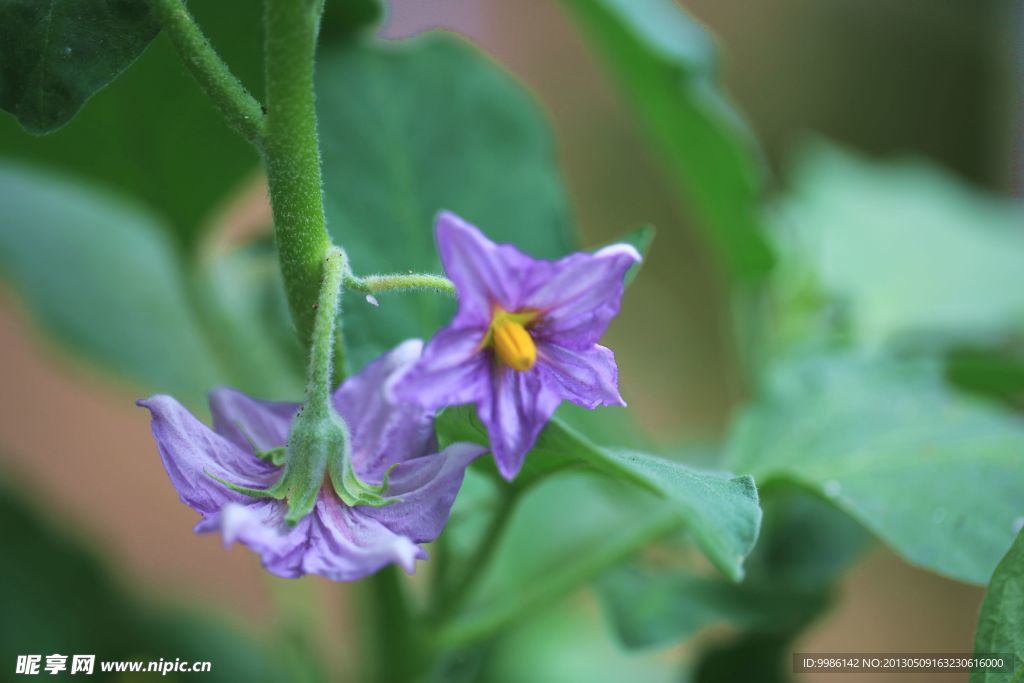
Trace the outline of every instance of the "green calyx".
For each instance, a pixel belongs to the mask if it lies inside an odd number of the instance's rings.
[[[258,457],[278,465],[283,454],[284,470],[277,482],[265,490],[240,486],[216,478],[232,490],[255,497],[269,497],[287,501],[288,511],[284,521],[294,524],[311,513],[328,477],[333,491],[347,506],[382,506],[398,501],[383,495],[388,487],[388,470],[380,484],[370,484],[359,478],[352,464],[349,433],[346,423],[334,408],[331,398],[332,364],[336,321],[340,310],[341,286],[348,267],[344,251],[332,246],[324,260],[323,277],[310,350],[309,371],[306,402],[293,421],[286,446],[256,453]]]

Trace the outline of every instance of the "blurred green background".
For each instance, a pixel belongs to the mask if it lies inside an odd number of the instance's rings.
[[[213,659],[213,680],[317,680],[353,671],[361,626],[345,615],[358,590],[311,577],[292,583],[267,576],[252,553],[190,533],[196,515],[178,502],[155,453],[146,416],[131,404],[141,392],[69,357],[41,335],[10,287],[0,289],[0,444],[4,496],[0,517],[6,548],[0,559],[0,680],[13,671],[13,644],[35,637],[53,645],[45,652],[89,652],[116,657]],[[762,145],[769,192],[782,195],[798,184],[788,208],[814,217],[813,201],[832,201],[822,212],[855,211],[881,199],[882,188],[864,186],[864,198],[815,192],[817,173],[848,174],[842,187],[852,187],[874,173],[872,165],[913,158],[938,167],[967,187],[962,220],[970,222],[974,192],[1010,197],[1021,184],[1020,143],[1019,5],[1009,0],[869,0],[768,0],[758,3],[692,0],[682,4],[709,27],[720,42],[724,82]],[[465,35],[534,92],[554,129],[560,165],[584,245],[601,244],[642,223],[657,226],[656,244],[606,339],[619,358],[623,392],[642,425],[665,447],[713,438],[725,429],[736,406],[748,393],[725,273],[614,83],[565,13],[554,3],[483,0],[393,0],[381,34],[394,39],[439,26]],[[91,101],[65,135],[39,141],[24,135],[6,114],[0,122],[0,156],[45,163],[103,133],[103,122],[161,115],[158,108],[177,108],[164,138],[118,142],[106,155],[81,155],[71,169],[158,206],[177,230],[175,248],[210,261],[228,245],[265,232],[269,218],[254,158],[208,111],[161,36],[126,76]],[[845,577],[834,611],[813,625],[795,647],[803,651],[970,651],[981,590],[924,573],[876,546]],[[584,590],[514,632],[489,656],[485,676],[493,681],[679,680],[674,664],[724,637],[725,628],[706,629],[682,646],[638,654],[622,651],[594,594]],[[794,166],[816,138],[826,138],[874,161]],[[242,62],[259,41],[236,40],[249,29],[258,34],[258,17],[208,26],[214,40],[232,35],[226,58]],[[226,141],[198,168],[181,153],[181,140],[214,138]],[[942,204],[953,194],[942,175],[936,183],[908,181],[917,202]],[[174,103],[140,100],[127,109],[116,98],[118,88],[147,88],[174,93]],[[196,367],[186,361],[152,380],[172,385]],[[290,370],[268,380],[280,393],[294,391]],[[290,348],[291,340],[266,339],[266,330],[248,330],[263,345]],[[258,91],[257,63],[239,75]],[[189,187],[175,186],[184,167]]]

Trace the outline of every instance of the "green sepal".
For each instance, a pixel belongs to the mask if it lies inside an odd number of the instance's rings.
[[[287,453],[286,448],[282,446],[266,450],[262,450],[254,449],[254,453],[256,457],[264,461],[272,464],[276,466],[283,466],[287,459]]]
[[[260,489],[238,485],[221,478],[205,470],[204,474],[225,486],[231,490],[254,497],[260,498],[264,498],[268,497],[278,499],[284,497],[276,491],[277,484],[267,489]]]
[[[239,432],[249,445],[256,457],[277,466],[281,466],[285,464],[287,458],[286,451],[286,447],[282,446],[264,450],[259,448],[240,422],[235,422],[234,425]]]
[[[367,483],[361,480],[354,470],[350,457],[331,460],[329,467],[329,472],[334,491],[343,502],[350,506],[359,506],[382,507],[393,503],[400,502],[400,498],[383,496],[389,485],[389,478],[391,473],[399,463],[392,464],[385,472],[381,483],[376,485]]]

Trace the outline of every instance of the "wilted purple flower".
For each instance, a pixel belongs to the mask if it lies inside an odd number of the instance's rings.
[[[529,257],[512,246],[494,244],[477,229],[446,211],[438,216],[436,234],[441,261],[458,294],[458,310],[452,322],[430,341],[417,365],[395,386],[397,395],[432,409],[474,402],[487,431],[500,473],[507,479],[513,479],[543,426],[563,399],[591,408],[601,405],[625,405],[617,389],[617,369],[612,351],[596,343],[619,310],[627,270],[642,259],[636,249],[626,244],[611,245],[593,253],[576,253],[552,262]]]
[[[259,401],[227,387],[213,391],[210,402],[214,429],[209,429],[172,398],[163,394],[138,402],[152,412],[152,428],[162,460],[183,502],[204,515],[194,530],[201,532],[221,531],[226,546],[236,540],[260,554],[265,567],[276,575],[292,578],[311,572],[336,580],[353,580],[369,575],[389,563],[397,563],[411,573],[417,560],[427,556],[419,544],[434,540],[443,529],[469,463],[486,449],[468,444],[454,444],[437,454],[432,414],[413,404],[394,404],[386,398],[388,385],[398,379],[422,353],[422,341],[405,341],[349,379],[333,394],[333,405],[349,426],[352,466],[362,481],[380,483],[391,466],[386,495],[398,501],[381,507],[349,506],[340,500],[326,477],[312,513],[290,526],[284,519],[289,507],[285,500],[253,497],[227,487],[224,483],[266,490],[281,476],[280,458],[299,404]]]

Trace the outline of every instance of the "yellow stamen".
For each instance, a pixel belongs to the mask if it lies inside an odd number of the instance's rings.
[[[536,345],[526,328],[519,321],[507,318],[495,320],[492,329],[494,347],[499,359],[514,370],[519,371],[526,371],[531,369],[535,364],[537,353]]]

